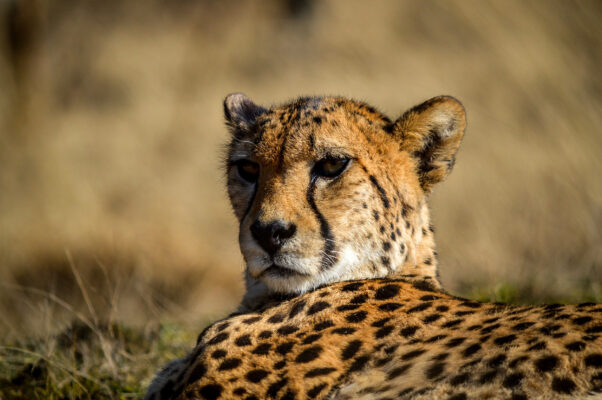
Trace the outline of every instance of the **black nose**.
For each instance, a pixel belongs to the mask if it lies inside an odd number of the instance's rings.
[[[282,221],[278,220],[267,223],[261,223],[258,219],[251,225],[250,229],[253,236],[260,246],[271,256],[282,247],[286,240],[290,238],[295,234],[296,230],[295,224],[286,224]]]

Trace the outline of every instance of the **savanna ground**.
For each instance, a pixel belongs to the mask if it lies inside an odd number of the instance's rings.
[[[473,298],[513,302],[559,302],[602,301],[602,55],[602,4],[598,1],[310,1],[95,1],[6,0],[0,3],[0,384],[0,398],[140,398],[158,366],[190,349],[200,328],[233,309],[242,294],[242,260],[237,249],[237,224],[229,209],[220,161],[227,136],[222,122],[221,100],[228,92],[243,91],[260,103],[280,102],[301,94],[343,94],[375,104],[392,117],[433,95],[450,94],[464,101],[470,124],[453,173],[431,198],[444,284],[451,292]]]

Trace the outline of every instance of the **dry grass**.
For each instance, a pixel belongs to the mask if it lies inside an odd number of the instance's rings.
[[[240,297],[242,262],[236,242],[236,223],[229,209],[220,164],[222,146],[227,139],[221,116],[221,100],[227,92],[243,91],[260,103],[280,102],[298,94],[342,94],[366,100],[394,117],[408,107],[433,95],[451,94],[465,102],[470,125],[454,173],[433,195],[432,203],[444,283],[452,291],[473,297],[520,301],[558,301],[602,300],[602,112],[602,41],[602,8],[598,1],[315,1],[141,2],[87,2],[19,0],[27,11],[11,15],[11,2],[0,3],[3,18],[0,57],[0,332],[7,344],[25,332],[42,339],[69,326],[75,312],[89,316],[93,309],[101,325],[109,316],[141,329],[156,320],[186,321],[197,326],[232,309]],[[73,308],[69,312],[47,297],[56,296]],[[72,267],[82,276],[75,280]]]

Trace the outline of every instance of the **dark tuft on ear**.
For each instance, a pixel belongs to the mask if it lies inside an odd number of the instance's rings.
[[[259,116],[267,112],[266,109],[254,103],[243,93],[234,93],[226,96],[224,100],[224,113],[227,125],[229,126],[232,133],[237,134],[248,132]]]
[[[444,180],[451,170],[455,162],[455,156],[463,136],[466,124],[466,117],[464,108],[458,100],[450,96],[440,96],[431,99],[407,111],[396,121],[391,125],[390,132],[400,139],[400,149],[409,153],[416,159],[417,170],[422,188],[428,194],[432,189],[433,185]]]

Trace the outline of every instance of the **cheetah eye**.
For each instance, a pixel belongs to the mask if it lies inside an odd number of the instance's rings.
[[[314,174],[318,176],[329,178],[334,178],[338,176],[345,170],[351,160],[347,158],[332,158],[328,157],[321,160],[316,163],[313,169]]]
[[[255,163],[248,160],[241,160],[236,162],[236,166],[238,174],[241,178],[249,183],[254,183],[257,181],[259,174],[259,164]]]

